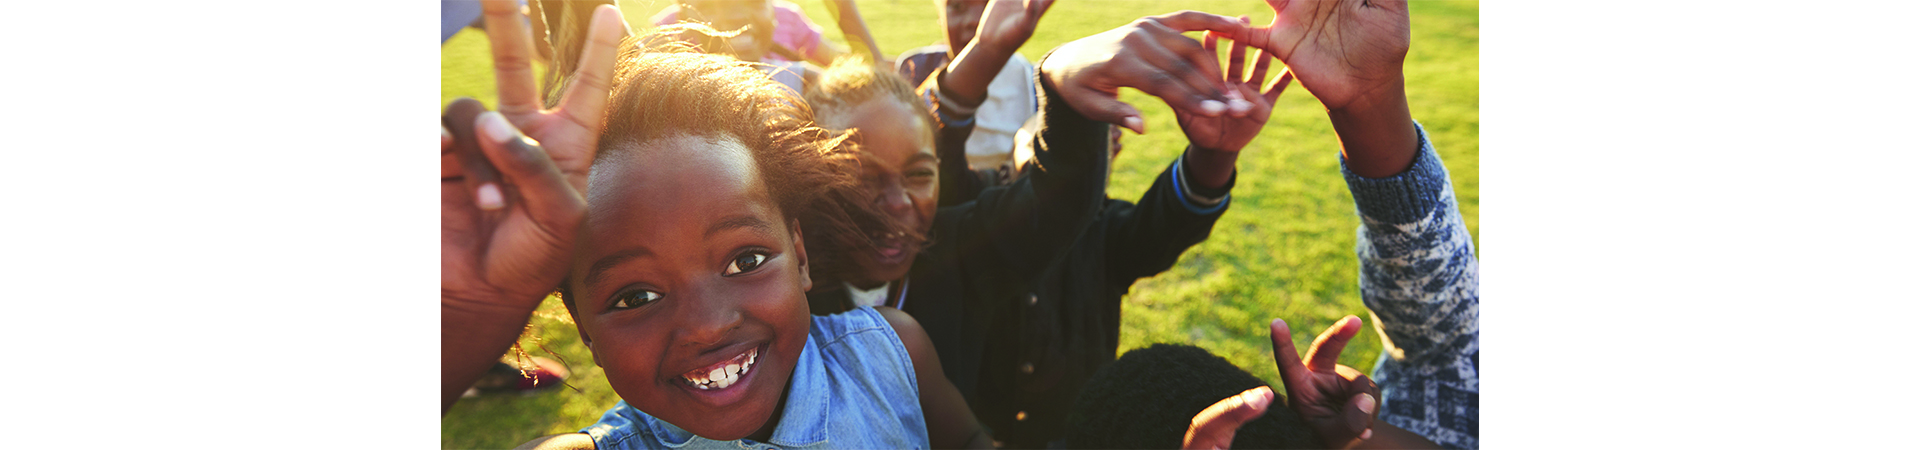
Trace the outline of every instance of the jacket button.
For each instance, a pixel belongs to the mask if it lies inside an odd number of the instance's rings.
[[[1017,412],[1015,417],[1016,421],[1023,421],[1028,415],[1023,411]]]
[[[1036,305],[1038,300],[1037,295],[1030,293],[1029,295],[1028,302],[1029,306]]]
[[[1023,374],[1027,374],[1029,375],[1033,373],[1035,369],[1034,365],[1031,362],[1021,363],[1020,370]]]

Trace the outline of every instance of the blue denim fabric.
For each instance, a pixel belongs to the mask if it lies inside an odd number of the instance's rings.
[[[787,401],[779,423],[768,443],[749,440],[716,441],[696,436],[676,426],[654,418],[621,401],[603,415],[599,422],[581,431],[590,435],[599,450],[628,449],[732,449],[737,450],[858,448],[921,449],[930,448],[926,425],[919,403],[917,383],[910,356],[886,319],[870,307],[862,307],[837,315],[812,317],[811,331],[793,373]]]

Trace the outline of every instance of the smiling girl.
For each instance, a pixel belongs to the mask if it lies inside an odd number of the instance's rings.
[[[746,62],[666,44],[662,34],[617,43],[622,22],[614,7],[592,9],[592,29],[581,36],[579,60],[556,60],[556,70],[573,74],[543,108],[533,102],[532,76],[525,66],[530,42],[520,22],[502,19],[489,24],[501,89],[501,113],[481,113],[478,101],[458,101],[449,107],[443,154],[443,377],[458,377],[464,356],[499,352],[488,339],[471,339],[493,319],[526,318],[521,308],[557,285],[581,335],[621,401],[582,432],[543,437],[525,445],[537,448],[887,448],[982,447],[991,445],[940,368],[925,334],[912,319],[896,310],[866,308],[828,317],[809,317],[804,291],[853,269],[829,256],[871,249],[870,234],[899,228],[868,204],[856,179],[855,152],[841,135],[815,127],[801,100]],[[489,19],[512,17],[511,4],[488,4]]]

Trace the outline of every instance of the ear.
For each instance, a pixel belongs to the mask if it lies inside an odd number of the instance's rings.
[[[805,248],[800,225],[797,219],[792,219],[789,226],[793,248],[793,255],[796,259],[800,276],[802,292],[810,291],[813,284],[808,269],[808,260]]]
[[[593,345],[593,340],[577,316],[573,320],[582,343],[589,349],[595,367],[601,365],[598,361],[597,350]]]

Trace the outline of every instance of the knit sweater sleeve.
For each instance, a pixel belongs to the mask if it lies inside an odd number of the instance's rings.
[[[1342,169],[1361,219],[1357,242],[1361,299],[1372,314],[1385,346],[1374,376],[1383,389],[1381,418],[1451,448],[1477,448],[1478,265],[1470,235],[1459,212],[1448,173],[1423,128],[1417,126],[1420,150],[1411,166],[1402,173],[1384,178],[1366,178],[1350,172],[1343,157]]]

